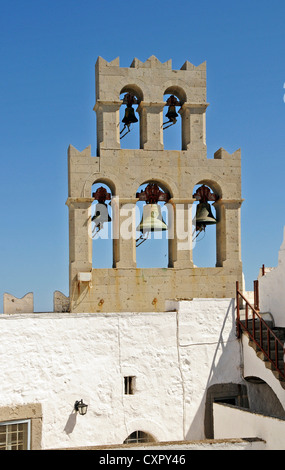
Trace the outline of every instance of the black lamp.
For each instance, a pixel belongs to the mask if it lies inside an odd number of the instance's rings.
[[[85,415],[87,412],[88,405],[85,404],[82,399],[80,401],[76,401],[74,407],[74,408],[77,413],[78,411],[80,415]]]

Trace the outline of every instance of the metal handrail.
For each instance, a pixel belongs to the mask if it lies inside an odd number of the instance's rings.
[[[237,333],[237,337],[240,338],[242,330],[245,330],[252,341],[255,343],[265,356],[267,360],[271,363],[281,376],[285,380],[285,364],[284,360],[285,350],[284,344],[282,342],[275,334],[256,309],[250,303],[239,290],[239,284],[240,283],[236,282],[236,304],[237,314],[236,323]],[[278,366],[278,345],[282,348],[283,352],[282,360],[284,364],[283,370],[282,372]],[[242,298],[245,303],[245,319],[244,324],[240,318],[240,298]],[[275,361],[270,357],[270,353],[273,352],[270,347],[270,340],[274,338],[274,343]],[[250,309],[252,316],[252,333],[250,332],[248,327],[249,315],[250,314],[249,309]],[[265,342],[268,343],[264,345],[263,334],[263,327],[266,332],[266,338]],[[259,324],[256,329],[255,320],[259,320]],[[259,341],[256,335],[256,330],[259,330]]]

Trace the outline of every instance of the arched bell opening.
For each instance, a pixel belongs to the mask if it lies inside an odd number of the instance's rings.
[[[169,266],[169,251],[170,240],[169,236],[170,232],[169,228],[171,215],[170,210],[171,206],[168,203],[171,194],[156,182],[152,181],[143,184],[139,187],[136,196],[138,199],[136,206],[136,262],[138,268],[165,268]]]
[[[92,268],[113,268],[113,218],[111,202],[112,197],[114,194],[108,184],[99,181],[92,184],[92,196],[94,200],[91,206],[91,214],[90,235],[92,238]]]
[[[216,188],[215,190],[208,184],[202,182],[194,186],[193,195],[194,201],[192,209],[192,238],[193,260],[194,265],[198,267],[217,267],[217,227],[219,219],[219,214],[215,207],[215,202],[217,202],[220,197]]]
[[[182,150],[182,117],[179,111],[181,107],[186,100],[186,96],[184,91],[179,87],[172,86],[167,88],[164,93],[164,99],[165,105],[163,113],[163,122],[162,126],[163,130],[163,141],[165,150]]]
[[[137,111],[139,103],[143,100],[143,94],[141,90],[138,86],[134,85],[128,85],[123,87],[120,93],[120,100],[122,101],[122,105],[120,107],[120,138],[121,148],[130,149],[136,149],[140,148],[140,117]]]

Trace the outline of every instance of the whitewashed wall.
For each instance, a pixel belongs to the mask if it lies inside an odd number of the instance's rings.
[[[279,251],[278,266],[266,273],[266,275],[259,278],[259,284],[260,308],[261,312],[269,312],[273,315],[276,326],[285,327],[285,278],[285,227],[284,229],[284,238]]]
[[[285,420],[284,420],[255,413],[225,405],[215,403],[213,406],[214,412],[214,431],[216,439],[231,438],[237,438],[245,435],[249,438],[254,438],[258,437],[264,441],[264,450],[285,450],[285,441],[284,437],[285,433]]]
[[[193,301],[169,302],[166,310],[179,310],[159,313],[83,314],[53,313],[0,315],[0,395],[1,407],[37,402],[42,404],[43,414],[43,448],[54,448],[109,444],[121,444],[132,431],[141,430],[151,433],[158,441],[204,438],[204,407],[206,390],[211,384],[223,382],[240,382],[240,346],[235,336],[234,303],[232,299],[194,299]],[[123,395],[123,375],[136,375],[136,393],[132,395]],[[76,415],[73,410],[74,402],[82,398],[89,406],[87,416]]]

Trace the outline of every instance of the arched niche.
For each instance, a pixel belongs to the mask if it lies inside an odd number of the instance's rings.
[[[193,219],[192,224],[193,229],[192,236],[193,262],[196,267],[214,267],[218,266],[218,251],[219,253],[217,230],[221,215],[219,205],[215,202],[221,199],[222,193],[220,186],[212,180],[205,179],[200,181],[193,187],[193,198],[196,199],[195,196],[200,188],[205,187],[209,189],[212,196],[216,197],[216,201],[211,199],[207,201],[210,206],[209,216],[217,221],[211,225],[207,225],[204,231],[198,232],[195,225],[198,205],[200,201],[198,199],[193,203],[192,212]]]
[[[183,116],[179,112],[181,106],[185,103],[187,99],[185,91],[181,87],[172,85],[166,88],[163,95],[163,99],[166,103],[164,108],[163,115],[163,141],[165,150],[182,150],[182,131],[183,127],[182,122]],[[176,99],[177,103],[180,103],[175,107],[176,115],[176,122],[173,126],[166,114],[170,111],[168,100],[170,100],[172,96]]]
[[[122,101],[122,105],[120,107],[120,140],[121,148],[130,149],[136,149],[140,148],[140,144],[141,140],[140,135],[140,130],[142,125],[140,116],[137,110],[140,103],[143,99],[143,93],[140,87],[134,84],[128,84],[123,87],[120,92],[120,100]],[[133,95],[135,99],[135,103],[131,106],[134,110],[134,114],[138,121],[130,125],[130,132],[128,132],[128,128],[124,129],[124,125],[123,120],[125,116],[127,106],[123,101],[127,94]]]
[[[142,240],[147,236],[139,231],[139,227],[142,221],[145,222],[145,217],[144,207],[151,206],[139,198],[136,204],[136,258],[137,268],[165,268],[169,267],[169,254],[171,250],[171,243],[173,243],[173,236],[171,236],[171,228],[173,225],[173,206],[168,201],[172,196],[171,192],[165,183],[153,180],[149,180],[141,184],[137,191],[136,196],[137,196],[145,192],[146,188],[150,185],[156,185],[163,194],[167,195],[165,200],[159,200],[157,203],[159,215],[155,214],[157,220],[161,221],[161,227],[168,227],[164,230],[149,232],[146,240]]]
[[[105,189],[109,199],[104,202],[99,199],[94,200],[91,206],[91,222],[90,235],[92,238],[92,269],[109,268],[113,268],[113,254],[114,250],[113,243],[114,243],[113,236],[113,214],[111,202],[112,197],[115,195],[115,186],[111,181],[104,179],[102,180],[96,180],[93,184],[91,190],[91,195],[93,198],[95,194],[100,194],[101,188]]]

